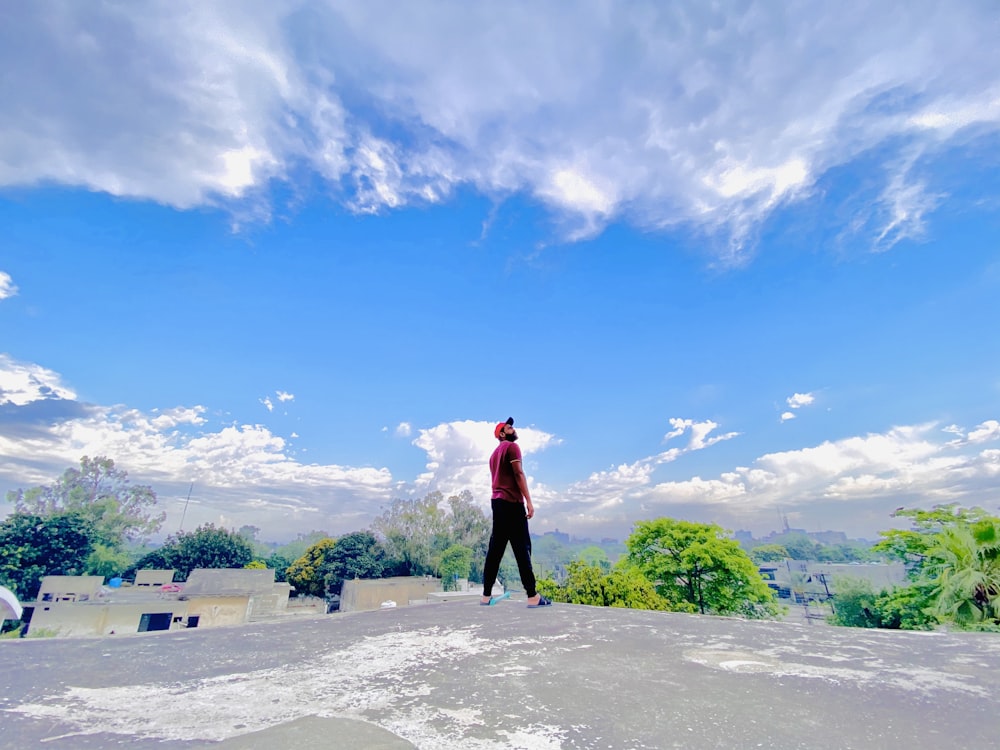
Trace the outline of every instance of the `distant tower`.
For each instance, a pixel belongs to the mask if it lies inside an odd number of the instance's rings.
[[[788,522],[787,517],[779,508],[778,511],[780,519],[782,523],[782,527],[783,533],[789,533],[790,529]]]

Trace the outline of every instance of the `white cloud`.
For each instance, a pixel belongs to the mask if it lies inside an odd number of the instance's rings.
[[[888,513],[902,502],[923,506],[943,502],[983,503],[992,492],[991,484],[997,460],[987,452],[974,456],[957,451],[954,442],[933,441],[934,424],[896,427],[887,432],[828,442],[809,448],[762,455],[749,467],[737,467],[713,480],[693,479],[660,483],[633,499],[667,514],[672,506],[694,512],[699,506],[705,516],[730,519],[730,523],[764,522],[779,509],[791,509],[836,529],[857,521],[860,512],[870,514],[868,523],[888,525]]]
[[[813,404],[815,400],[813,393],[795,393],[786,399],[788,406],[792,409],[796,409]]]
[[[0,271],[0,300],[15,296],[19,290],[8,273]]]
[[[428,429],[421,429],[413,444],[427,453],[426,471],[416,477],[415,488],[421,492],[436,490],[449,494],[468,489],[478,498],[488,498],[492,489],[487,459],[498,444],[493,434],[494,422],[465,420],[444,423]],[[525,456],[525,472],[531,480],[538,453],[560,442],[555,436],[531,427],[518,427],[518,443]]]
[[[323,528],[339,533],[364,527],[390,497],[395,485],[389,469],[300,463],[289,456],[286,442],[261,425],[232,424],[223,426],[208,423],[204,406],[159,409],[148,413],[122,406],[82,405],[54,372],[0,354],[0,448],[0,485],[7,489],[50,483],[66,468],[77,464],[83,455],[108,455],[137,482],[152,484],[168,517],[165,531],[175,531],[190,483],[195,485],[185,522],[187,528],[208,521],[236,526],[249,521],[266,528],[279,539],[308,529]]]
[[[264,405],[268,412],[273,412],[274,406],[273,402],[271,401],[270,397],[265,397],[258,400],[263,405]]]
[[[398,424],[395,430],[395,435],[398,437],[409,437],[412,433],[412,425],[408,422],[405,421]]]
[[[109,455],[138,482],[153,484],[168,515],[167,530],[175,529],[192,481],[195,485],[185,522],[188,528],[207,521],[236,526],[252,522],[280,539],[317,527],[337,534],[366,527],[393,496],[420,495],[436,489],[449,494],[469,489],[484,505],[490,493],[487,458],[496,445],[492,422],[465,420],[421,429],[413,444],[427,454],[426,469],[412,480],[394,477],[388,468],[303,463],[292,457],[287,442],[260,424],[214,424],[204,406],[182,406],[146,412],[126,407],[81,404],[56,372],[0,356],[0,490],[48,483],[84,455]],[[953,425],[917,424],[759,456],[709,477],[685,469],[685,458],[737,436],[712,421],[672,418],[666,440],[680,443],[675,447],[598,471],[558,486],[546,480],[545,450],[562,443],[554,434],[532,427],[518,428],[532,494],[540,510],[534,529],[564,528],[577,533],[626,534],[636,520],[664,515],[767,530],[776,526],[777,510],[816,529],[826,527],[873,535],[875,529],[887,527],[892,509],[953,501],[995,507],[1000,450],[982,445],[1000,440],[1000,422],[989,418],[968,432]]]
[[[796,416],[792,411],[785,411],[780,416],[780,420],[783,422],[797,418]]]
[[[49,181],[154,200],[183,208],[226,201],[260,202],[269,180],[290,180],[303,168],[321,174],[345,204],[362,213],[443,200],[462,184],[498,199],[518,191],[538,197],[581,236],[619,218],[650,229],[683,223],[730,233],[735,249],[777,207],[809,195],[821,175],[879,147],[899,157],[886,159],[885,181],[872,206],[872,234],[881,248],[920,231],[928,213],[943,199],[920,166],[951,143],[1000,128],[1000,47],[994,43],[991,9],[981,4],[846,2],[831,6],[754,3],[673,7],[644,3],[580,2],[569,15],[560,7],[521,2],[434,7],[369,0],[339,3],[244,2],[82,6],[72,2],[16,4],[0,34],[0,64],[23,73],[8,82],[0,125],[0,185],[30,185]]]
[[[967,439],[972,443],[978,443],[1000,439],[1000,423],[996,420],[987,420],[979,425],[973,430],[969,432]]]
[[[293,394],[279,390],[276,393],[277,397],[280,402],[287,402],[292,401],[296,398]]]
[[[601,521],[614,524],[621,528],[636,520],[640,502],[636,500],[650,488],[654,472],[659,466],[677,461],[683,455],[704,449],[739,435],[736,431],[708,437],[719,425],[710,420],[700,422],[690,419],[670,418],[669,423],[673,429],[665,435],[664,441],[674,440],[689,431],[689,438],[685,447],[675,448],[603,471],[593,473],[584,480],[572,483],[563,491],[554,491],[544,486],[538,495],[544,497],[567,522],[562,525],[585,528]]]
[[[733,432],[707,437],[720,425],[710,420],[698,422],[691,419],[669,418],[669,423],[673,429],[663,437],[665,442],[676,438],[690,430],[690,435],[688,444],[684,449],[671,451],[661,454],[661,457],[669,455],[674,457],[686,452],[703,449],[716,443],[736,437],[739,433]]]
[[[65,399],[72,400],[76,398],[75,392],[62,384],[60,376],[52,371],[34,364],[17,362],[5,354],[0,353],[0,405],[9,404],[16,406],[24,406],[30,403],[47,399]]]

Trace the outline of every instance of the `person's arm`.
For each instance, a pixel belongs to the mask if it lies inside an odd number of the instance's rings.
[[[516,459],[511,461],[511,465],[519,489],[526,502],[527,519],[531,519],[534,514],[534,509],[528,488],[527,480],[522,468],[520,460]]]

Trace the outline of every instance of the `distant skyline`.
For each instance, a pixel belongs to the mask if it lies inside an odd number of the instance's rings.
[[[136,482],[154,486],[172,534],[192,493],[183,527],[257,525],[266,540],[282,541],[315,529],[338,535],[366,527],[395,498],[468,490],[487,508],[493,423],[515,417],[537,512],[532,531],[624,539],[636,521],[665,515],[763,533],[790,526],[868,538],[896,524],[894,509],[956,502],[1000,513],[1000,346],[1000,12],[982,1],[788,4],[528,3],[245,2],[88,4],[43,0],[9,7],[0,26],[0,63],[15,74],[0,81],[0,492],[51,482],[84,456],[109,455]]]

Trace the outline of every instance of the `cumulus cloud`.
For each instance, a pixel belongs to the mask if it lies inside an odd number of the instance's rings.
[[[271,397],[266,397],[259,399],[259,402],[266,408],[268,412],[272,412],[274,408],[274,405],[270,398]]]
[[[1000,128],[1000,50],[994,40],[990,8],[977,4],[849,1],[832,6],[765,3],[672,6],[636,1],[610,7],[595,0],[566,8],[525,2],[437,7],[372,0],[340,3],[194,2],[86,6],[67,1],[15,4],[0,32],[0,63],[22,73],[6,82],[0,122],[0,185],[28,185],[51,181],[188,208],[211,203],[264,203],[268,183],[313,171],[354,211],[371,212],[443,200],[465,184],[495,199],[522,192],[546,204],[571,236],[584,236],[619,218],[653,230],[682,223],[731,236],[722,251],[731,254],[774,209],[810,195],[823,174],[879,147],[886,153],[882,190],[872,200],[872,239],[882,248],[916,232],[943,196],[931,183],[927,164],[943,149]]]
[[[426,470],[417,477],[414,486],[420,492],[439,490],[449,495],[467,489],[480,498],[488,498],[491,491],[490,477],[485,461],[498,444],[493,434],[494,422],[466,420],[444,423],[428,429],[421,429],[413,444],[427,453]],[[518,442],[525,456],[524,470],[531,482],[533,469],[537,464],[537,454],[560,442],[554,435],[532,427],[518,427]]]
[[[797,418],[794,412],[789,411],[785,411],[780,416],[780,420],[783,422]]]
[[[277,397],[280,402],[289,402],[295,400],[295,395],[284,391],[279,390],[275,392]]]
[[[19,290],[8,273],[0,271],[0,301],[16,295]]]
[[[970,443],[977,443],[1000,439],[1000,423],[996,420],[987,420],[979,425],[967,435],[967,437]]]
[[[409,437],[412,433],[412,425],[408,422],[405,421],[398,424],[395,430],[395,435],[398,437]]]
[[[61,378],[57,373],[35,364],[18,362],[6,354],[0,353],[0,405],[9,404],[17,406],[24,406],[33,402],[50,399],[75,400],[76,396],[74,391],[62,383]]]
[[[886,432],[825,442],[814,447],[762,455],[751,466],[737,467],[713,479],[695,478],[661,483],[634,499],[647,507],[665,512],[676,507],[704,515],[730,519],[731,523],[759,521],[780,509],[791,509],[839,529],[835,524],[857,523],[860,516],[886,524],[889,512],[903,501],[923,505],[953,501],[973,504],[985,502],[990,494],[998,458],[989,451],[973,454],[957,450],[955,442],[934,440],[935,424],[896,427]],[[1000,439],[1000,434],[987,427],[974,433],[990,440]]]
[[[702,450],[723,441],[736,437],[739,433],[733,432],[711,435],[720,426],[711,420],[697,421],[692,419],[672,418],[668,420],[672,428],[663,438],[667,442],[688,435],[686,444],[631,462],[593,473],[583,480],[572,483],[563,491],[555,492],[543,487],[539,494],[554,505],[556,513],[565,519],[563,527],[582,528],[612,525],[622,529],[636,519],[640,504],[637,500],[651,485],[654,473],[659,466],[676,461],[685,454]]]
[[[435,489],[450,494],[468,490],[485,505],[490,490],[486,459],[496,445],[492,421],[454,421],[419,430],[412,444],[426,454],[426,467],[416,478],[394,477],[389,468],[332,464],[305,464],[293,457],[286,441],[261,424],[216,423],[203,405],[144,410],[82,403],[56,372],[0,354],[0,490],[48,483],[84,455],[109,455],[138,482],[153,484],[168,515],[167,529],[175,529],[192,482],[194,489],[185,522],[188,527],[210,521],[231,526],[254,523],[279,539],[319,527],[336,534],[366,527],[393,496],[419,496]],[[556,435],[532,426],[518,428],[533,498],[542,511],[534,524],[535,531],[559,527],[579,534],[626,535],[635,521],[665,515],[737,527],[775,528],[778,514],[805,519],[810,529],[825,527],[870,534],[888,525],[891,511],[901,505],[925,507],[942,501],[995,506],[995,487],[1000,474],[1000,422],[989,418],[968,431],[955,425],[916,424],[760,456],[707,477],[691,471],[688,457],[738,437],[712,420],[672,418],[665,438],[668,448],[558,485],[546,480],[546,451],[562,444]]]
[[[793,409],[797,409],[814,403],[815,399],[814,395],[811,393],[795,393],[786,399],[788,406]]]
[[[237,526],[247,521],[266,527],[275,535],[292,536],[303,529],[326,528],[335,534],[364,526],[390,497],[395,485],[389,469],[300,463],[290,456],[286,442],[261,424],[210,424],[201,405],[152,410],[148,413],[128,407],[80,404],[74,392],[62,383],[58,373],[0,354],[0,485],[7,489],[49,483],[67,467],[77,465],[82,455],[107,455],[128,472],[132,480],[153,485],[168,516],[166,528],[175,529],[188,488],[194,483],[194,491],[186,518],[188,526],[209,521]]]

